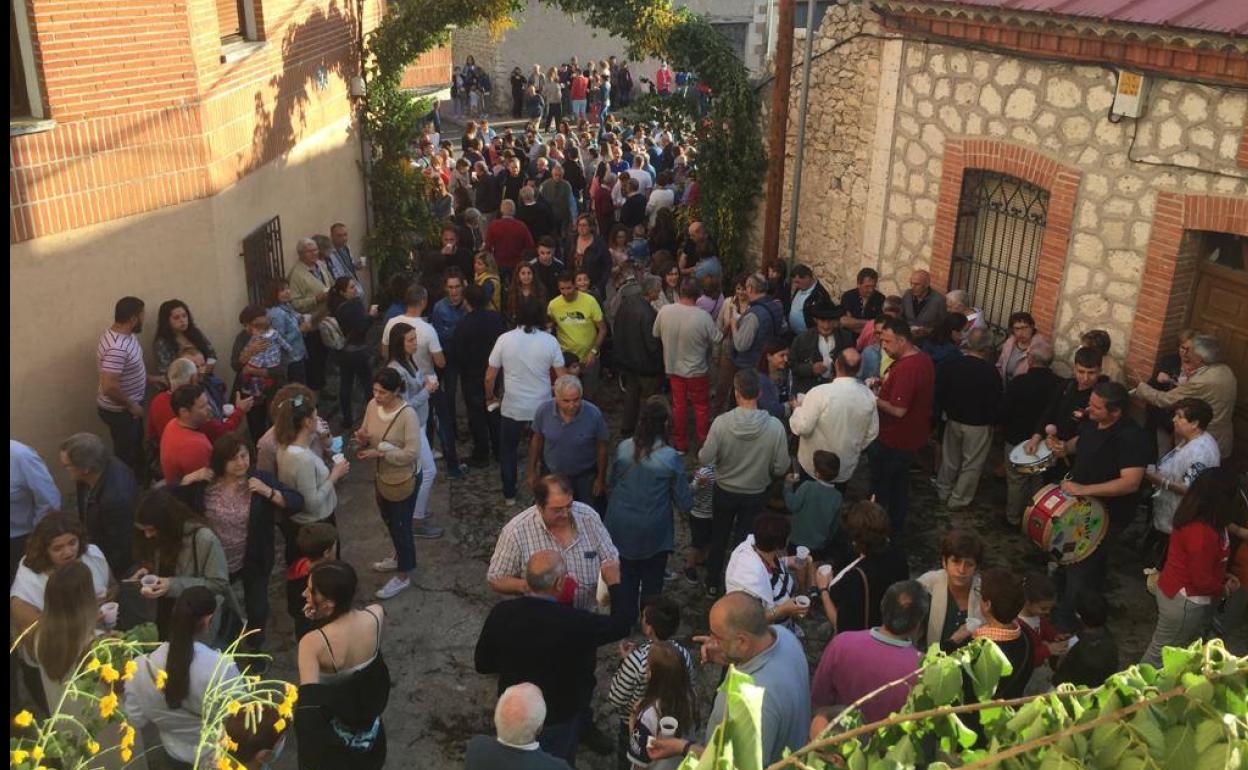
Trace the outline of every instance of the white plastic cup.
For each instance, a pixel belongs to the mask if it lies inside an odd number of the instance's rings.
[[[374,304],[370,306],[370,315],[375,316],[379,314],[379,305]]]
[[[223,407],[223,413],[226,418],[232,416],[235,411],[235,406],[232,404],[225,404]]]
[[[817,571],[820,576],[825,577],[829,577],[832,575],[833,569],[830,564],[824,564],[819,567]]]
[[[159,581],[159,576],[151,574],[146,574],[141,578],[140,583],[142,587],[149,588],[155,587]]]
[[[438,376],[435,374],[427,374],[425,380],[429,382],[436,386],[438,382]]]
[[[332,459],[335,466],[346,463],[345,455],[341,453],[338,453],[333,455]]]
[[[810,558],[810,548],[803,546],[797,546],[796,551],[796,559],[798,564],[804,566]]]
[[[811,604],[810,596],[804,595],[799,595],[794,598],[795,603],[800,607],[804,609],[808,609]]]
[[[674,737],[677,733],[680,724],[676,718],[668,716],[659,720],[659,736],[665,738]]]
[[[117,602],[107,602],[99,606],[104,626],[111,629],[116,625],[118,619],[119,605]]]
[[[495,401],[487,405],[487,412],[493,412],[499,409],[501,402]]]

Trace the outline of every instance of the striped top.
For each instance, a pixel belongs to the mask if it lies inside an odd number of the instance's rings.
[[[612,679],[607,697],[609,702],[616,708],[621,721],[626,722],[634,709],[644,696],[648,680],[648,656],[652,642],[647,640],[636,647],[625,656]],[[694,665],[692,657],[688,649],[679,643],[672,642],[684,661],[691,684],[694,676]]]
[[[97,348],[97,357],[99,369],[102,373],[114,373],[120,376],[120,390],[133,403],[142,404],[145,395],[147,374],[141,347],[136,335],[115,332],[111,328],[104,331]],[[97,405],[106,411],[117,412],[125,412],[125,406],[107,397],[101,389],[97,393]]]

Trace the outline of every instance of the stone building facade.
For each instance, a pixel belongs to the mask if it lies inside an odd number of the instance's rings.
[[[1210,230],[1231,238],[1248,236],[1248,43],[1243,36],[1178,31],[941,3],[906,2],[877,4],[878,13],[855,2],[830,9],[816,37],[795,259],[811,265],[830,288],[850,289],[861,266],[878,268],[883,292],[901,293],[913,268],[928,268],[937,288],[967,287],[979,303],[993,287],[966,281],[967,264],[1027,275],[995,315],[1029,309],[1065,358],[1087,328],[1110,330],[1113,358],[1146,374],[1181,326],[1201,319],[1192,297],[1202,279],[1197,239]],[[994,180],[995,192],[982,194],[996,217],[1013,205],[1038,212],[1003,244],[966,224],[975,215],[967,200],[982,178]],[[1230,312],[1244,314],[1224,335],[1242,377],[1248,377],[1248,283],[1224,282],[1219,274],[1204,282],[1223,289]],[[1117,83],[1123,72],[1144,72],[1147,89],[1143,115],[1139,119],[1110,116]],[[791,189],[802,69],[799,45],[793,76],[785,179]],[[787,193],[782,216],[782,252],[791,211]]]

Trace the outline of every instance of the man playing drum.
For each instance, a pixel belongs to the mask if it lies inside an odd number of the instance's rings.
[[[1027,455],[1035,455],[1041,441],[1046,439],[1050,449],[1055,451],[1058,444],[1076,436],[1080,425],[1085,421],[1087,406],[1094,386],[1102,380],[1102,355],[1099,350],[1089,347],[1081,347],[1074,352],[1074,377],[1065,386],[1057,391],[1035,426],[1032,436],[1025,444]],[[1056,483],[1066,474],[1073,459],[1073,450],[1066,458],[1066,462],[1057,464],[1044,476],[1046,483]],[[1056,429],[1054,435],[1047,432],[1050,425]]]
[[[1104,541],[1098,549],[1082,561],[1061,567],[1058,574],[1060,597],[1052,616],[1053,624],[1065,630],[1075,631],[1074,603],[1081,590],[1103,591],[1110,543],[1128,527],[1139,506],[1139,491],[1146,467],[1152,460],[1154,446],[1145,433],[1125,412],[1130,398],[1126,388],[1119,383],[1103,382],[1093,386],[1087,406],[1087,419],[1080,424],[1076,436],[1053,446],[1054,453],[1060,457],[1075,456],[1069,479],[1061,482],[1061,489],[1066,495],[1095,497],[1104,505],[1109,519],[1109,530]]]

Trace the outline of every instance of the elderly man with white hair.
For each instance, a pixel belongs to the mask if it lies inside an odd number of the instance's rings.
[[[478,734],[469,740],[465,756],[465,770],[495,770],[502,767],[511,770],[571,770],[567,762],[542,750],[537,739],[546,717],[547,709],[541,690],[532,683],[525,682],[507,687],[499,697],[494,714],[496,738]]]
[[[598,510],[605,510],[600,503],[606,492],[609,429],[599,408],[583,399],[583,387],[579,378],[572,375],[562,375],[554,383],[554,400],[546,402],[537,408],[532,424],[533,433],[529,451],[529,478],[534,480],[551,473],[566,476],[572,484],[573,498]]]
[[[946,293],[945,298],[947,314],[959,313],[967,317],[967,324],[963,329],[963,348],[970,332],[975,329],[986,329],[986,324],[982,310],[973,307],[968,293],[960,289],[955,289]]]
[[[171,402],[171,394],[183,385],[195,385],[201,383],[200,367],[189,354],[171,362],[166,372],[170,387],[153,397],[148,410],[147,437],[157,446],[164,429],[175,417]],[[213,416],[202,428],[213,442],[220,436],[238,429],[244,417],[254,405],[255,398],[250,396],[243,398],[241,393],[236,393],[232,410],[223,410],[218,417],[218,407],[212,402],[213,394],[209,393],[210,406],[213,410]],[[232,412],[226,416],[225,411]]]
[[[335,279],[329,267],[320,257],[320,249],[313,238],[300,238],[296,246],[298,260],[288,274],[289,287],[291,292],[290,304],[298,313],[312,317],[313,328],[303,336],[307,352],[307,385],[314,391],[320,391],[325,385],[325,369],[328,353],[315,326],[328,314],[327,299]]]
[[[101,549],[114,575],[129,574],[132,566],[131,549],[134,534],[133,517],[140,492],[139,484],[134,473],[125,463],[118,459],[100,437],[92,433],[83,432],[72,435],[61,444],[59,454],[60,463],[75,486],[76,511],[87,530],[89,541]]]
[[[1192,369],[1179,377],[1179,384],[1167,391],[1158,390],[1143,382],[1136,384],[1132,393],[1134,398],[1151,405],[1168,409],[1184,398],[1198,398],[1209,404],[1213,410],[1213,418],[1207,429],[1216,441],[1223,459],[1229,457],[1233,448],[1233,418],[1238,390],[1237,378],[1229,366],[1220,360],[1220,350],[1217,338],[1206,334],[1198,334],[1192,339],[1190,357]]]

